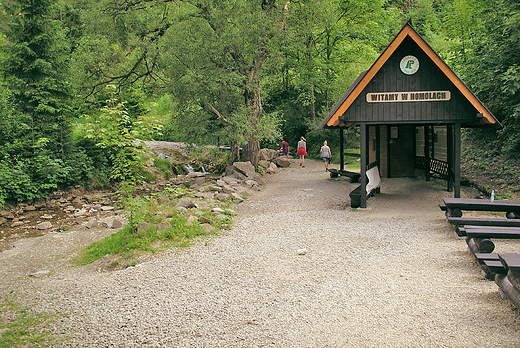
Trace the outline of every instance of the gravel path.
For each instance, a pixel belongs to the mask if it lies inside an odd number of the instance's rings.
[[[51,275],[39,278],[13,277],[0,286],[1,295],[16,287],[19,299],[25,299],[35,310],[60,312],[62,316],[54,323],[55,334],[66,339],[57,346],[84,347],[455,347],[520,347],[518,311],[509,301],[500,299],[496,284],[483,278],[463,239],[457,237],[437,206],[444,196],[451,196],[442,185],[420,179],[382,179],[382,194],[368,200],[368,210],[350,211],[347,190],[356,187],[342,178],[330,179],[321,162],[307,160],[305,168],[300,168],[296,159],[290,166],[267,178],[263,188],[237,207],[238,215],[232,230],[197,243],[190,248],[166,252],[134,267],[119,271],[100,273],[91,267],[56,267]],[[518,242],[499,241],[496,252],[519,251]],[[0,254],[0,268],[8,267],[14,259],[8,251]],[[306,249],[302,256],[297,252]]]

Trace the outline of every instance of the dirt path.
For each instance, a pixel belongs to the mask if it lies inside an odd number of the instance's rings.
[[[187,249],[170,251],[153,257],[137,266],[114,272],[101,272],[93,266],[69,267],[66,262],[73,250],[90,238],[102,237],[79,231],[18,241],[13,249],[0,254],[0,267],[4,270],[0,287],[1,295],[16,289],[19,298],[40,311],[58,311],[60,318],[53,327],[55,335],[65,339],[59,346],[84,347],[426,347],[516,347],[520,345],[520,327],[517,310],[507,301],[500,299],[495,283],[483,279],[463,239],[456,237],[437,205],[448,192],[444,191],[444,182],[426,182],[421,179],[383,179],[381,194],[369,200],[368,209],[351,211],[347,193],[356,186],[341,178],[331,180],[320,161],[306,161],[306,168],[300,168],[296,159],[290,166],[267,178],[263,188],[237,207],[238,214],[232,231],[202,241]],[[519,242],[500,241],[497,245],[497,252],[518,251]],[[27,278],[26,273],[50,268],[51,273],[44,277]]]

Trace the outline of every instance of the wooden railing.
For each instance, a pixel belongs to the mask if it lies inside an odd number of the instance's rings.
[[[454,177],[453,173],[449,166],[447,162],[442,161],[435,159],[429,158],[430,162],[428,166],[427,162],[426,157],[420,156],[416,156],[415,167],[421,169],[425,169],[429,168],[431,172],[438,174],[445,179],[453,179]]]

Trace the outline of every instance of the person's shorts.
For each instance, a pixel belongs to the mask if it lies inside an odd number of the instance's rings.
[[[323,157],[323,162],[328,162],[329,161],[328,157]]]

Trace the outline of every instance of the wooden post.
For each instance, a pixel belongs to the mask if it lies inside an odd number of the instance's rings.
[[[497,274],[495,278],[495,282],[499,287],[501,291],[501,294],[508,298],[514,303],[517,308],[520,308],[520,290],[513,286],[513,284],[511,283],[506,275],[503,275]]]
[[[340,170],[344,170],[344,129],[342,128],[340,128],[340,166]]]
[[[454,165],[453,169],[454,177],[454,198],[460,198],[460,179],[461,147],[461,123],[456,123],[454,126]]]
[[[424,149],[425,161],[425,179],[426,181],[430,181],[430,173],[431,167],[430,169],[431,164],[430,151],[430,126],[425,124],[424,129],[424,133],[425,145]]]
[[[448,184],[447,191],[452,193],[453,189],[453,184],[451,176],[449,174],[454,171],[453,170],[454,164],[453,165],[454,151],[453,130],[454,126],[452,124],[448,124],[447,127],[447,152],[448,174],[448,181],[447,186]]]
[[[376,153],[376,160],[378,164],[378,168],[379,172],[381,172],[380,163],[380,125],[376,125],[376,145],[375,149]]]
[[[360,208],[366,208],[366,190],[367,180],[366,176],[367,156],[367,127],[365,123],[361,123],[360,126],[360,172],[361,176],[360,193]]]

